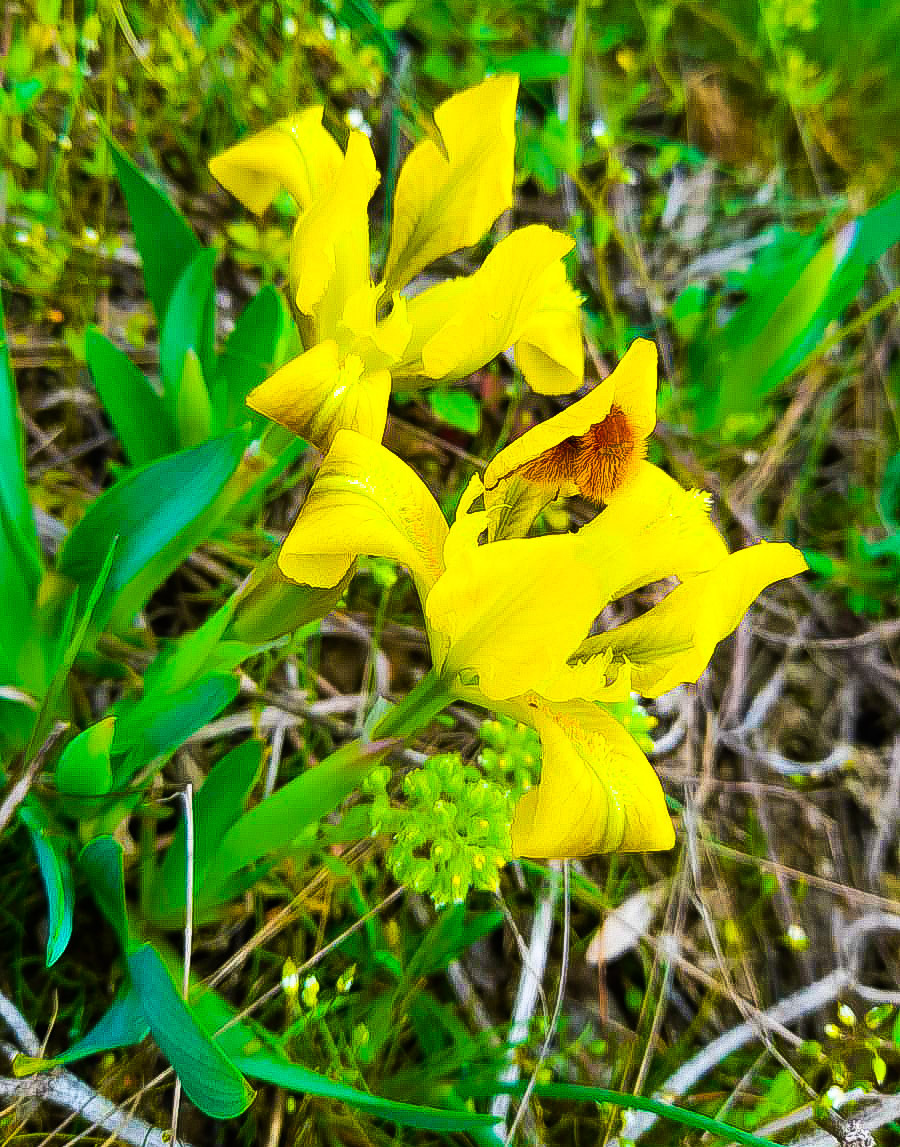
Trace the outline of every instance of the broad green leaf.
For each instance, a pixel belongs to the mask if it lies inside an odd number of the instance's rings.
[[[160,333],[160,368],[167,404],[177,420],[182,445],[195,445],[197,440],[189,441],[181,433],[182,408],[186,405],[180,393],[184,385],[185,357],[191,350],[199,361],[199,380],[212,377],[214,367],[215,289],[213,271],[217,252],[205,247],[182,272],[171,295]],[[199,398],[192,393],[190,401],[191,409],[198,403]],[[205,392],[204,397],[208,408],[209,398]]]
[[[110,140],[110,149],[117,176],[125,196],[138,250],[141,256],[146,290],[161,327],[164,321],[170,297],[182,272],[202,250],[200,243],[182,214],[172,203],[168,196],[143,174],[119,147]]]
[[[94,502],[66,539],[59,559],[58,570],[81,586],[92,584],[113,539],[119,537],[107,584],[97,609],[96,625],[101,628],[109,619],[119,597],[132,581],[145,574],[140,594],[129,595],[144,598],[177,566],[199,539],[184,533],[212,506],[239,463],[246,439],[241,431],[233,431],[193,449],[164,457],[117,482]],[[139,609],[143,601],[128,603]]]
[[[432,390],[428,392],[428,399],[432,412],[436,417],[450,426],[472,435],[477,434],[481,424],[481,411],[477,400],[467,391],[460,388]]]
[[[22,552],[20,535],[8,517],[4,506],[0,502],[0,584],[3,588],[3,608],[0,612],[0,682],[28,689],[41,689],[44,683],[45,645],[36,614],[37,583],[31,578],[28,559]],[[29,671],[28,662],[34,663]]]
[[[33,596],[41,577],[42,565],[40,550],[25,479],[23,429],[18,414],[16,390],[6,337],[2,300],[0,298],[0,525],[0,546],[6,552],[2,535],[7,535],[13,548],[13,554],[0,553],[0,571],[3,575],[4,592],[11,576],[21,580],[29,595]],[[8,556],[14,556],[21,566],[17,571],[7,566]]]
[[[110,1007],[93,1027],[64,1053],[49,1062],[49,1066],[71,1063],[91,1055],[140,1043],[150,1031],[137,991],[127,982],[120,990]]]
[[[94,839],[83,848],[78,858],[79,866],[85,875],[96,903],[116,932],[123,949],[127,949],[130,942],[130,935],[125,896],[123,852],[121,844],[110,836],[104,835]]]
[[[82,796],[98,796],[108,793],[112,784],[112,771],[110,761],[110,752],[114,735],[115,717],[108,717],[98,722],[78,735],[66,745],[56,765],[56,783],[61,793]]]
[[[214,895],[205,896],[203,891],[218,882],[215,870],[211,871],[211,862],[225,834],[239,818],[260,770],[263,746],[260,741],[248,740],[231,751],[215,764],[193,799],[195,908],[201,911],[203,902],[214,903]],[[184,912],[185,901],[185,821],[181,817],[162,865],[155,876],[151,898],[151,916],[164,923]]]
[[[55,833],[47,815],[37,802],[28,798],[19,808],[19,817],[28,829],[36,855],[46,895],[48,915],[48,934],[46,948],[46,962],[47,968],[54,964],[64,952],[72,933],[74,894],[72,875],[63,837]]]
[[[352,742],[333,753],[318,765],[308,770],[278,790],[240,818],[226,834],[214,858],[217,874],[224,876],[258,860],[288,847],[303,830],[331,811],[355,789],[394,742],[378,742],[366,745],[359,742]]]
[[[218,1119],[233,1118],[245,1111],[256,1094],[222,1049],[202,1028],[189,1005],[182,997],[156,949],[150,944],[145,944],[127,954],[128,969],[154,1039],[177,1073],[187,1097],[205,1114]]]
[[[264,381],[279,365],[280,345],[286,334],[290,321],[280,291],[266,283],[242,311],[226,341],[216,367],[215,376],[210,388],[217,424],[222,429],[238,425],[249,419],[264,420],[244,406],[248,392]]]
[[[139,702],[117,708],[117,721],[113,749],[116,754],[125,753],[124,759],[114,770],[114,786],[122,788],[136,770],[175,751],[191,735],[214,719],[236,696],[239,686],[237,678],[232,673],[212,673],[174,693],[160,691],[151,693]]]
[[[275,1037],[259,1025],[243,1021],[234,1023],[235,1013],[215,992],[205,991],[192,1000],[196,1016],[238,1067],[250,1077],[297,1092],[339,1101],[353,1108],[391,1121],[400,1126],[448,1132],[475,1132],[492,1127],[498,1120],[493,1116],[442,1110],[378,1097],[337,1082],[291,1061],[279,1051]]]
[[[94,327],[89,327],[85,336],[87,363],[96,389],[131,465],[139,467],[171,452],[175,447],[172,421],[161,398],[143,373],[126,354]]]
[[[43,742],[52,725],[73,664],[85,641],[102,595],[109,581],[117,546],[117,540],[114,536],[109,542],[96,576],[82,584],[82,591],[89,590],[86,603],[77,625],[75,623],[79,601],[77,596],[72,596],[68,604],[60,630],[59,648],[60,658],[41,704],[26,751],[26,759],[30,760]]]
[[[42,559],[25,480],[23,430],[18,414],[16,389],[6,340],[2,302],[0,298],[0,584],[3,588],[3,608],[0,612],[0,683],[42,692],[46,682],[45,667],[46,657],[33,609],[42,575]],[[4,700],[0,702],[0,746],[21,747],[30,730],[31,716],[23,707]]]
[[[693,356],[697,385],[695,396],[699,429],[710,429],[727,415],[752,411],[817,347],[830,323],[839,318],[861,289],[869,267],[900,239],[900,192],[895,193],[865,214],[844,226],[837,234],[822,244],[820,231],[796,243],[781,243],[785,256],[779,264],[768,251],[759,256],[769,274],[753,276],[754,292],[722,328],[712,333]]]

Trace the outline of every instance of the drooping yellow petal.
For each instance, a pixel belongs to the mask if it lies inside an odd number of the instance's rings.
[[[608,712],[587,703],[551,707],[538,702],[532,710],[531,722],[540,734],[542,757],[540,784],[520,797],[512,827],[512,844],[515,855],[546,859],[572,857],[612,851],[638,851],[668,849],[674,845],[674,832],[657,775],[629,733]]]
[[[474,274],[432,287],[409,301],[408,314],[413,334],[397,373],[403,377],[448,381],[464,378],[519,341],[544,304],[547,290],[556,290],[554,277],[545,276],[572,246],[572,239],[541,224],[516,230],[497,245]]]
[[[514,353],[516,363],[531,388],[539,393],[554,395],[570,393],[581,387],[584,377],[584,360],[581,323],[581,296],[568,283],[564,264],[557,262],[546,270],[539,292],[541,303],[515,344]]]
[[[335,340],[326,340],[292,360],[249,393],[246,400],[252,409],[280,423],[324,451],[328,449],[340,429],[350,429],[379,442],[384,433],[391,382],[390,374],[384,369],[366,374],[362,360],[354,354],[342,359]]]
[[[391,292],[399,290],[433,260],[478,242],[504,210],[512,205],[515,142],[514,127],[518,78],[502,74],[445,100],[434,113],[442,147],[429,138],[415,146],[400,170],[394,200],[391,236],[384,276]]]
[[[532,689],[539,690],[543,677],[562,666],[588,631],[597,612],[604,572],[581,558],[575,534],[508,540],[480,546],[453,546],[451,552],[453,562],[431,592],[426,603],[426,617],[434,648],[447,649],[446,660],[435,667],[441,672],[477,689],[489,700],[503,700]]]
[[[515,474],[564,495],[579,493],[598,502],[606,502],[633,480],[645,451],[645,440],[655,425],[656,375],[656,346],[647,340],[636,340],[613,372],[584,397],[551,418],[531,428],[499,453],[489,464],[483,476],[490,504],[493,491],[501,481]]]
[[[335,337],[348,300],[370,283],[368,216],[368,204],[379,180],[374,156],[367,137],[362,132],[351,132],[346,153],[326,193],[318,197],[298,220],[292,237],[290,278],[297,307],[303,314],[315,316],[318,338]]]
[[[705,669],[717,644],[734,630],[758,594],[770,584],[804,571],[807,567],[801,552],[784,543],[760,543],[730,555],[710,571],[690,577],[645,614],[607,633],[588,639],[579,650],[579,656],[604,655],[628,659],[633,687],[644,696],[657,696],[681,683],[696,681]]]
[[[241,141],[210,161],[209,168],[215,179],[256,215],[265,211],[280,190],[287,189],[297,202],[301,211],[307,210],[313,201],[324,192],[333,180],[342,161],[341,148],[322,124],[323,107],[311,107]]]
[[[381,556],[397,561],[409,569],[423,603],[443,569],[443,548],[448,529],[440,508],[424,484],[410,467],[380,444],[349,430],[340,430],[326,456],[296,522],[284,542],[279,557],[279,566],[286,577],[303,585],[326,586],[335,584],[359,555]]]

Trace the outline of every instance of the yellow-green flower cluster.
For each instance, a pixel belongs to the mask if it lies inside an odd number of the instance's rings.
[[[540,741],[541,778],[518,799],[510,834],[515,854],[543,858],[671,847],[675,837],[659,781],[636,740],[609,706],[628,706],[633,693],[652,698],[703,673],[717,643],[733,630],[762,588],[805,569],[803,557],[789,545],[759,543],[731,555],[710,520],[707,496],[687,490],[643,458],[656,418],[656,350],[639,339],[610,376],[554,417],[532,428],[493,457],[482,476],[473,476],[450,524],[418,474],[381,444],[391,381],[402,378],[404,387],[460,379],[510,346],[530,385],[551,393],[571,391],[583,381],[577,301],[560,262],[571,241],[544,227],[526,227],[501,240],[474,274],[428,287],[409,298],[402,291],[431,261],[478,240],[511,200],[515,79],[500,76],[450,99],[436,111],[437,137],[414,147],[398,178],[390,246],[380,283],[370,281],[367,206],[378,176],[367,139],[354,132],[343,151],[324,128],[317,108],[233,148],[212,164],[214,173],[253,210],[263,210],[280,188],[288,188],[298,205],[290,283],[307,349],[250,395],[250,404],[321,446],[325,456],[307,499],[281,550],[278,568],[291,582],[319,589],[338,586],[362,555],[388,558],[408,568],[420,597],[438,690],[503,715],[532,729]],[[603,508],[578,532],[532,536],[536,515],[560,494],[586,497]],[[594,622],[609,603],[651,583],[674,578],[679,584],[647,613],[597,634]]]
[[[434,755],[420,768],[407,774],[402,784],[408,807],[394,808],[387,791],[391,771],[382,766],[373,770],[364,786],[374,795],[370,813],[373,832],[390,834],[393,839],[385,857],[396,879],[416,891],[428,893],[438,907],[464,901],[470,889],[498,892],[499,873],[510,857],[509,825],[513,801],[509,793],[455,753]]]

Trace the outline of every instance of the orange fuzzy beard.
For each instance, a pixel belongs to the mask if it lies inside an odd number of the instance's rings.
[[[596,502],[604,502],[629,479],[645,452],[644,442],[637,439],[623,410],[614,403],[605,419],[592,427],[582,437],[570,437],[518,468],[517,473],[527,480],[546,485],[561,485],[566,481],[574,483],[582,495]]]

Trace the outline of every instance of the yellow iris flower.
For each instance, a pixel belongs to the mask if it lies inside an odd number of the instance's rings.
[[[327,450],[342,427],[379,441],[383,435],[392,380],[400,380],[405,389],[461,379],[511,347],[530,386],[544,393],[561,394],[577,389],[584,379],[578,294],[568,284],[562,260],[573,240],[540,224],[523,228],[502,239],[474,274],[433,285],[409,299],[401,292],[430,262],[478,242],[502,213],[512,205],[516,76],[500,75],[449,98],[435,110],[436,134],[415,146],[400,170],[396,189],[390,242],[381,283],[372,284],[367,207],[379,180],[372,149],[364,133],[353,131],[343,152],[322,123],[322,108],[311,108],[232,147],[209,164],[212,174],[253,212],[262,213],[283,188],[295,199],[298,215],[292,238],[291,289],[306,350],[249,394],[248,405]]]
[[[279,567],[290,580],[317,588],[335,584],[361,554],[389,557],[409,568],[423,606],[434,668],[452,695],[510,715],[535,727],[542,742],[541,782],[520,799],[512,828],[513,849],[519,855],[546,858],[671,847],[675,837],[657,776],[634,740],[601,704],[626,698],[633,688],[650,697],[700,675],[718,642],[733,630],[757,594],[770,583],[805,569],[803,557],[789,545],[762,543],[730,555],[709,519],[706,496],[685,490],[658,468],[638,459],[626,484],[608,496],[608,506],[577,533],[489,540],[496,509],[485,505],[482,479],[472,478],[450,527],[429,490],[411,468],[377,442],[349,429],[337,431],[305,504],[279,555]],[[637,588],[674,575],[682,583],[648,613],[602,635],[588,637],[595,619],[609,602]]]

